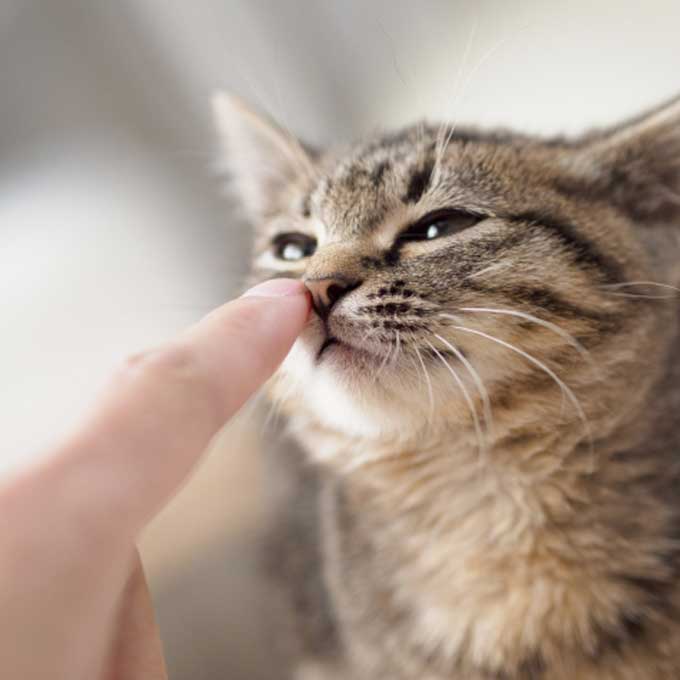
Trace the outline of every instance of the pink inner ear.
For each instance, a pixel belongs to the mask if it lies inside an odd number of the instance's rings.
[[[295,137],[249,107],[239,99],[231,95],[220,93],[213,98],[214,117],[221,147],[222,159],[221,164],[234,187],[249,219],[256,222],[285,208],[284,197],[288,186],[298,184],[315,175],[313,161],[302,145]]]
[[[609,130],[588,135],[579,147],[569,158],[577,172],[582,171],[582,179],[590,184],[590,191],[599,193],[604,200],[609,200],[636,221],[662,223],[676,221],[680,216],[680,97],[626,123],[620,124]]]

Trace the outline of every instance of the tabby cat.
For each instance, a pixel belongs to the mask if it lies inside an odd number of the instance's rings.
[[[270,394],[306,453],[307,464],[291,459],[299,485],[291,491],[279,569],[292,583],[289,602],[299,611],[289,642],[296,656],[292,677],[301,679],[402,680],[678,680],[680,671],[680,99],[622,125],[569,140],[422,123],[329,151],[311,149],[231,96],[217,96],[216,115],[226,163],[256,233],[253,278],[302,277],[315,306],[305,330],[270,385]]]

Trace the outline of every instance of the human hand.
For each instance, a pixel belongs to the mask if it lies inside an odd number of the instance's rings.
[[[0,671],[3,677],[20,679],[160,680],[166,677],[159,638],[135,542],[142,529],[180,487],[216,432],[278,367],[305,324],[310,305],[304,286],[296,280],[274,279],[252,289],[244,296],[217,309],[174,341],[131,358],[114,378],[84,422],[66,439],[33,465],[0,482]]]

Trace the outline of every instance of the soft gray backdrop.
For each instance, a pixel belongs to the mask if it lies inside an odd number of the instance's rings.
[[[121,356],[173,333],[236,292],[245,268],[249,234],[219,195],[209,105],[210,93],[220,87],[236,91],[314,143],[326,143],[421,117],[449,116],[485,124],[513,125],[536,132],[575,131],[630,115],[680,91],[679,3],[675,0],[462,1],[267,0],[0,0],[0,469],[23,462],[73,420]],[[258,621],[266,606],[253,575],[252,540],[262,523],[255,419],[247,414],[221,438],[229,456],[214,453],[189,486],[149,531],[144,547],[174,680],[270,677],[256,649],[263,643]]]

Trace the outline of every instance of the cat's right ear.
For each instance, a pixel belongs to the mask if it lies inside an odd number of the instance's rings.
[[[213,97],[213,111],[221,147],[221,165],[229,176],[249,219],[256,222],[280,209],[280,202],[287,187],[304,176],[310,176],[314,171],[311,157],[298,140],[263,116],[254,111],[238,98],[225,92],[218,92]]]
[[[591,196],[604,198],[613,203],[639,224],[656,223],[680,224],[680,96],[669,102],[632,120],[609,129],[589,134],[575,148],[573,152],[565,157],[571,170],[575,170],[581,179],[582,190]]]

